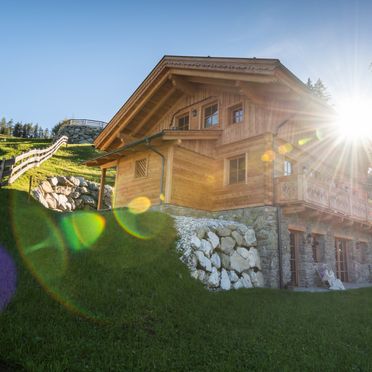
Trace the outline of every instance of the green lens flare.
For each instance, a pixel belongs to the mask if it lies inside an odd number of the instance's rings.
[[[89,302],[84,298],[84,294],[76,290],[76,282],[82,282],[84,278],[77,277],[71,266],[71,261],[68,254],[63,237],[62,232],[57,223],[60,215],[46,209],[32,200],[27,202],[27,194],[13,190],[10,197],[10,206],[12,227],[18,250],[25,265],[34,277],[43,288],[52,298],[60,303],[70,311],[90,319],[100,319],[100,316],[89,311]]]
[[[302,146],[306,144],[312,140],[312,138],[310,137],[306,138],[303,138],[299,140],[298,139],[298,143],[301,147]]]
[[[153,238],[160,233],[164,226],[161,220],[156,223],[150,218],[148,213],[134,213],[129,209],[124,208],[122,209],[115,209],[114,212],[115,217],[119,225],[129,234],[139,239],[149,240]]]
[[[94,212],[83,212],[76,212],[65,215],[61,221],[61,227],[65,238],[71,248],[75,251],[77,251],[89,248],[94,244],[101,235],[105,228],[106,222],[104,217]]]

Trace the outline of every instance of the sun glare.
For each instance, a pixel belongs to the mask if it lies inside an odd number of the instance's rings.
[[[360,98],[344,102],[338,105],[337,110],[338,113],[336,121],[337,129],[341,138],[352,141],[361,140],[372,139],[372,99],[369,100]]]

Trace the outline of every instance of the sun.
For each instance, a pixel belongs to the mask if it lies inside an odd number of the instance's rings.
[[[372,138],[372,98],[368,99],[367,98],[355,97],[355,98],[345,101],[339,103],[336,108],[337,114],[335,124],[340,138],[348,141],[371,140]]]

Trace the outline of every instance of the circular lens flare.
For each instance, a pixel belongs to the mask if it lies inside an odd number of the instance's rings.
[[[139,197],[134,199],[129,203],[127,208],[114,209],[113,212],[117,222],[127,233],[139,239],[145,239],[143,240],[151,239],[159,233],[163,229],[164,225],[161,218],[155,223],[148,212],[148,211],[151,206],[151,201],[146,197]]]
[[[12,215],[11,215],[13,231],[16,240],[17,248],[24,263],[33,276],[43,288],[52,298],[60,303],[70,311],[90,319],[95,319],[98,317],[81,305],[84,301],[84,294],[80,293],[76,294],[76,283],[75,274],[71,272],[68,258],[68,254],[61,231],[56,223],[60,215],[50,211],[33,201],[27,201],[27,197],[24,192],[12,191],[10,199]],[[79,278],[79,283],[84,279]],[[69,285],[72,280],[73,284]]]
[[[151,202],[149,198],[142,196],[144,197],[139,197],[135,198],[128,204],[128,208],[131,213],[134,214],[141,214],[147,211],[151,206]]]
[[[289,143],[285,143],[287,144],[280,145],[278,149],[278,152],[282,155],[292,152],[293,148],[293,146]]]
[[[83,212],[76,212],[65,215],[61,221],[61,226],[63,234],[69,245],[74,251],[90,248],[94,244],[104,231],[106,223],[105,217],[95,212],[81,211]]]
[[[275,152],[271,150],[267,150],[261,157],[261,160],[264,162],[270,162],[274,161],[276,157]]]

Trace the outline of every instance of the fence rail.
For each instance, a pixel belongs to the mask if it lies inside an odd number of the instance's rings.
[[[0,160],[0,187],[5,186],[11,184],[23,174],[32,168],[40,166],[43,162],[47,160],[54,155],[63,144],[67,144],[68,140],[68,136],[62,136],[53,144],[49,147],[45,149],[34,149],[19,155],[10,159],[6,159]]]

